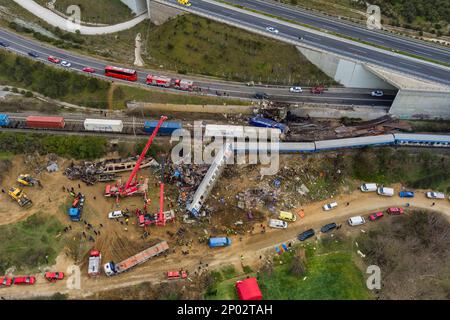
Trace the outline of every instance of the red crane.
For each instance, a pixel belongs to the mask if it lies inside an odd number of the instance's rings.
[[[105,196],[110,196],[110,197],[114,196],[119,197],[119,196],[123,197],[130,196],[134,194],[139,190],[138,187],[139,186],[136,175],[139,169],[141,164],[145,157],[152,143],[154,138],[157,134],[162,124],[168,118],[162,115],[159,121],[148,141],[141,153],[141,154],[136,163],[134,168],[127,181],[125,185],[117,185],[113,188],[111,185],[107,185],[105,191]]]
[[[156,225],[159,226],[165,226],[166,222],[165,216],[163,211],[164,203],[164,179],[165,171],[164,173],[165,164],[165,160],[162,164],[162,170],[161,168],[162,175],[161,173],[160,193],[160,198],[159,211],[158,213]]]

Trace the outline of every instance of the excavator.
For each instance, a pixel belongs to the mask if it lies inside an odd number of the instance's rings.
[[[24,186],[30,186],[41,185],[40,181],[39,180],[34,178],[28,174],[22,174],[18,176],[17,181],[20,184]]]
[[[32,203],[32,202],[26,195],[23,191],[22,189],[13,187],[8,190],[8,195],[13,199],[22,207],[33,204]]]
[[[140,166],[146,155],[152,143],[154,138],[158,132],[162,124],[168,118],[162,115],[159,121],[148,141],[141,153],[141,154],[136,163],[134,168],[127,181],[126,184],[122,184],[120,180],[114,185],[107,185],[105,189],[105,197],[116,197],[116,202],[118,203],[120,197],[125,197],[137,194],[146,194],[146,182],[143,183],[137,179],[137,173],[140,168]]]

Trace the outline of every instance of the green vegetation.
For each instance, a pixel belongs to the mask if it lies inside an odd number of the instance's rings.
[[[93,159],[98,158],[104,155],[106,151],[107,141],[105,138],[92,136],[65,136],[38,134],[33,133],[31,134],[20,133],[0,132],[0,152],[7,152],[15,154],[38,152],[42,154],[53,153],[62,156],[71,157],[77,159]]]
[[[62,246],[59,240],[56,236],[59,234],[63,227],[56,218],[45,216],[40,212],[20,222],[8,225],[0,226],[0,260],[0,274],[4,274],[7,269],[13,266],[21,271],[30,270],[34,270],[40,265],[44,264],[49,265],[53,264],[56,257]]]
[[[412,131],[415,132],[433,132],[446,133],[450,133],[450,122],[448,121],[443,120],[441,121],[408,121],[408,122],[412,127]]]
[[[38,92],[51,98],[58,99],[88,107],[103,108],[107,108],[107,93],[111,83],[94,78],[85,76],[72,72],[60,70],[35,61],[6,52],[0,52],[0,68],[2,71],[0,74],[0,83],[5,84],[23,87],[30,90]]]
[[[81,11],[81,18],[82,22],[105,24],[114,24],[126,21],[132,19],[134,16],[130,9],[125,4],[119,0],[75,0],[77,1],[69,0],[58,0],[55,4],[55,9],[64,14],[65,14],[68,7],[72,5],[76,5],[80,7]],[[45,6],[48,2],[48,0],[35,0],[43,6]]]
[[[386,184],[400,182],[409,187],[416,188],[431,188],[443,191],[447,189],[450,184],[450,173],[444,169],[450,167],[450,157],[426,151],[422,151],[417,154],[413,153],[409,153],[405,150],[397,150],[390,148],[381,148],[373,149],[367,148],[353,154],[351,158],[346,157],[346,169],[350,171],[353,177],[360,180]]]
[[[300,54],[294,46],[289,45],[228,26],[224,24],[216,23],[206,19],[189,15],[184,15],[155,28],[149,35],[149,55],[159,64],[169,64],[180,73],[194,73],[219,77],[231,80],[244,81],[252,80],[267,83],[278,83],[286,84],[297,83],[308,85],[319,83],[332,84],[332,80]]]

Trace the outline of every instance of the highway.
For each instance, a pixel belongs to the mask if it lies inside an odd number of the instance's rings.
[[[216,80],[194,79],[196,85],[200,88],[203,95],[211,96],[215,97],[220,96],[230,98],[234,98],[251,99],[256,92],[264,92],[268,94],[272,100],[289,103],[311,103],[324,104],[373,106],[386,108],[390,106],[395,96],[395,91],[387,91],[384,97],[371,97],[369,89],[356,89],[332,88],[320,95],[310,93],[305,89],[303,93],[290,93],[288,87],[266,86],[247,86],[241,83],[231,82]],[[87,56],[83,56],[26,38],[4,29],[0,28],[0,40],[10,45],[7,49],[13,52],[25,55],[29,52],[33,51],[39,54],[38,60],[48,64],[53,64],[46,60],[49,54],[68,61],[72,63],[71,70],[81,72],[83,68],[88,66],[96,69],[95,76],[105,78],[103,70],[106,66],[112,63],[104,61]],[[137,69],[139,79],[137,85],[148,87],[145,83],[146,75],[152,71],[147,70]],[[163,90],[167,92],[182,94],[190,94],[176,89],[171,89],[155,88],[155,90]],[[130,82],[114,79],[117,82],[125,82],[128,84],[135,84]],[[166,73],[159,71],[154,72],[159,75],[166,75]],[[190,78],[183,75],[182,78]],[[113,80],[111,77],[106,79]]]
[[[327,51],[333,53],[406,74],[446,85],[450,85],[450,68],[424,61],[418,61],[406,56],[392,54],[391,52],[374,47],[367,46],[356,43],[352,44],[344,39],[336,39],[323,35],[318,34],[315,30],[308,31],[302,30],[302,27],[293,26],[281,20],[275,21],[269,17],[261,16],[249,11],[243,13],[240,9],[233,7],[224,7],[224,5],[213,1],[195,0],[191,0],[192,5],[189,9],[201,14],[224,21],[230,22],[245,28],[251,28],[257,31],[265,33],[269,36],[274,35],[266,30],[266,26],[272,26],[280,32],[275,36],[290,43],[294,41],[300,45],[303,44]],[[275,13],[271,8],[263,7],[259,1],[253,6],[262,11],[266,10],[272,14],[293,14],[282,6],[278,6],[278,10]],[[430,45],[426,53],[433,52],[433,58],[438,51],[440,60],[450,61],[450,54],[444,50],[442,52]],[[405,41],[399,41],[397,45],[403,50],[411,49],[410,45],[406,46]],[[176,6],[182,9],[187,9],[176,3],[176,0],[167,0],[172,6]],[[418,50],[426,51],[422,46],[416,45]],[[362,32],[354,27],[352,32]],[[337,33],[341,27],[336,25]],[[373,41],[370,39],[365,39],[365,35],[362,40]],[[383,37],[380,33],[379,37]],[[393,40],[389,42],[392,44]]]

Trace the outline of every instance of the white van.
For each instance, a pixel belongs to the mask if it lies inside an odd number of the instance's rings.
[[[283,229],[287,228],[288,224],[287,222],[281,220],[275,219],[269,219],[269,224],[268,222],[269,227],[281,229]]]
[[[361,185],[360,188],[362,192],[372,192],[377,191],[377,184],[375,183],[365,183]]]
[[[356,217],[352,217],[348,220],[348,224],[351,226],[355,226],[362,225],[366,223],[365,219],[361,216],[354,216]]]
[[[122,211],[118,210],[120,211],[115,211],[109,212],[108,217],[109,219],[113,219],[122,218],[123,216],[123,215]]]
[[[332,202],[334,203],[330,203],[323,206],[323,208],[326,212],[327,211],[331,210],[337,207],[338,206],[337,202]]]
[[[445,194],[440,192],[427,192],[426,194],[427,198],[434,199],[445,199]]]
[[[394,190],[393,188],[381,187],[379,187],[377,192],[379,195],[386,196],[393,196],[394,194]]]

